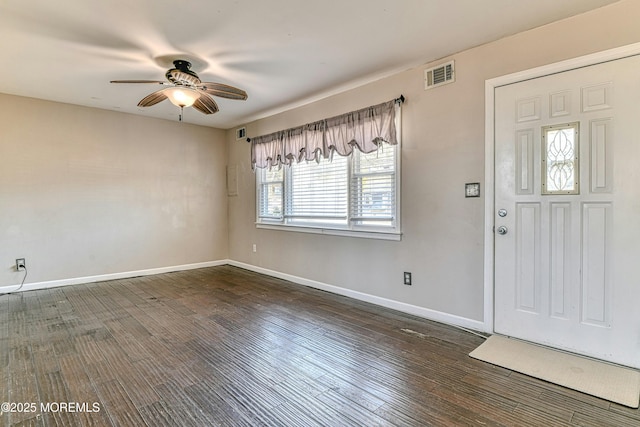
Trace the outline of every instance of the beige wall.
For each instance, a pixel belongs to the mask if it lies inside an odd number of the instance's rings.
[[[0,261],[0,287],[18,283],[23,277],[13,267],[15,258],[26,257],[29,274],[27,283],[41,282],[165,267],[224,259],[228,256],[227,202],[225,180],[226,147],[224,131],[174,122],[0,94]]]
[[[464,199],[464,182],[484,182],[484,80],[502,75],[640,41],[640,1],[626,0],[607,7],[464,52],[247,125],[249,136],[264,134],[382,102],[404,94],[408,100],[403,107],[402,202],[403,241],[397,242],[255,229],[255,177],[249,166],[249,144],[236,140],[233,132],[0,94],[0,288],[17,283],[22,277],[12,266],[16,257],[26,257],[29,270],[29,282],[43,282],[228,259],[480,322],[483,316],[483,248],[484,198]],[[456,59],[456,83],[432,90],[423,91],[423,69],[449,59]],[[225,163],[238,166],[239,196],[225,197]],[[402,271],[413,272],[414,286],[402,286]]]
[[[484,198],[464,199],[464,182],[484,182],[484,80],[502,75],[640,41],[640,27],[636,24],[640,11],[640,2],[629,0],[460,53],[432,64],[428,64],[278,115],[247,124],[247,135],[255,136],[306,123],[391,99],[403,93],[407,99],[402,112],[402,219],[403,237],[401,242],[395,242],[255,229],[255,178],[250,169],[249,144],[236,140],[232,130],[227,133],[229,164],[239,166],[239,196],[229,198],[230,258],[248,264],[376,296],[478,321],[483,320],[483,248]],[[456,83],[427,91],[423,90],[423,69],[449,59],[456,60]],[[412,271],[414,284],[410,287],[402,285],[402,271]],[[252,253],[252,244],[257,244],[257,253]]]

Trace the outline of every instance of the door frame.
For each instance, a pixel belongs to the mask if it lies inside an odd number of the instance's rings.
[[[566,60],[522,71],[490,79],[485,81],[485,183],[484,260],[484,289],[483,332],[494,333],[495,260],[494,256],[495,244],[495,235],[494,231],[495,219],[494,205],[495,207],[495,91],[497,87],[567,71],[640,54],[640,43],[632,44]]]

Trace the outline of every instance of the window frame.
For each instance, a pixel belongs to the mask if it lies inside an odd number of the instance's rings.
[[[260,181],[257,180],[256,193],[257,198],[256,201],[256,222],[265,221],[269,222],[272,221],[281,221],[284,217],[284,200],[285,196],[284,189],[284,179],[280,180],[268,179],[264,180],[260,179]],[[265,195],[262,191],[262,189],[274,185],[280,189],[280,216],[271,216],[263,212],[261,208],[263,205],[263,200],[268,199],[268,195]],[[266,171],[261,172],[262,177],[266,175]]]
[[[553,195],[580,195],[580,122],[575,122],[544,126],[541,129],[541,146],[542,150],[541,155],[541,194],[546,196]],[[573,171],[573,189],[569,190],[549,190],[548,170],[550,161],[548,157],[548,149],[549,145],[548,136],[551,131],[571,130],[574,136],[573,147],[573,158],[571,163]]]
[[[378,226],[370,224],[359,224],[358,221],[352,219],[353,214],[351,204],[352,194],[353,164],[355,156],[364,155],[355,148],[352,154],[347,157],[346,177],[347,181],[347,218],[345,226],[327,223],[305,223],[297,220],[295,224],[288,223],[285,213],[288,187],[285,169],[292,166],[283,166],[282,181],[282,199],[281,210],[283,214],[282,219],[260,217],[260,205],[262,182],[261,178],[268,169],[256,169],[256,219],[255,223],[257,228],[266,229],[301,232],[342,236],[401,241],[401,162],[402,154],[400,137],[397,145],[386,144],[380,150],[394,149],[394,166],[395,184],[394,189],[395,203],[394,208],[395,214],[390,226]],[[395,117],[398,122],[400,117]],[[373,151],[372,156],[377,154]]]

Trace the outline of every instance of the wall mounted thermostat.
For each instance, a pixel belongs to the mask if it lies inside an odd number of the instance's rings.
[[[479,197],[480,195],[480,183],[466,183],[465,186],[465,197]]]

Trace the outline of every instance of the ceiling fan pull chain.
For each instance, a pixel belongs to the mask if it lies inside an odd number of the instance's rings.
[[[180,107],[179,122],[182,122],[183,112],[183,108],[185,107],[181,106]]]

